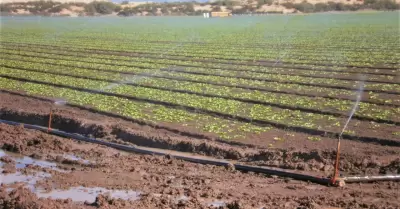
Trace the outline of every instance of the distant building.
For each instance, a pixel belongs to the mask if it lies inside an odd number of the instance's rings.
[[[212,17],[227,17],[232,16],[232,13],[230,12],[211,12],[210,15]]]

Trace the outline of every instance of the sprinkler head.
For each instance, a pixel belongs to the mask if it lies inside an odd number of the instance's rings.
[[[339,178],[337,179],[333,182],[332,183],[333,186],[340,187],[344,187],[345,186],[345,182],[344,179],[341,179]]]

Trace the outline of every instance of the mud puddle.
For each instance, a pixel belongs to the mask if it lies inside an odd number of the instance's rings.
[[[63,158],[69,160],[74,161],[78,161],[83,163],[81,164],[85,164],[87,165],[91,163],[95,163],[88,160],[86,160],[77,156],[70,154],[63,154]]]
[[[198,201],[202,203],[203,206],[207,207],[218,208],[226,206],[229,201],[228,200],[214,199],[199,198]],[[187,196],[183,195],[175,199],[176,204],[177,203],[182,202],[187,202],[191,200],[191,198]],[[161,194],[155,194],[153,195],[161,197]]]
[[[58,172],[70,172],[68,171],[57,168],[57,163],[43,160],[37,160],[30,157],[4,151],[0,149],[0,157],[7,157],[9,162],[5,163],[0,161],[0,185],[5,186],[7,192],[11,192],[16,188],[21,185],[36,194],[39,199],[41,197],[55,199],[70,199],[75,202],[94,202],[97,196],[101,194],[111,198],[127,200],[138,200],[140,197],[140,192],[129,190],[109,190],[105,188],[99,187],[88,188],[80,186],[81,187],[72,187],[66,190],[61,190],[55,189],[49,192],[45,191],[45,189],[36,186],[37,182],[53,176],[47,172],[30,172],[28,173],[20,170],[27,168],[32,165],[41,167],[42,168],[49,168]],[[79,161],[88,164],[92,162],[70,154],[64,154],[63,157],[70,160]],[[11,164],[15,166],[16,172],[12,173],[7,172],[3,173],[5,164]]]
[[[40,199],[40,197],[56,199],[70,199],[75,202],[94,202],[97,196],[100,194],[108,196],[114,199],[133,200],[138,200],[140,197],[140,192],[135,191],[131,190],[110,190],[100,187],[96,187],[90,188],[79,186],[81,187],[72,187],[67,190],[54,190],[50,192],[45,193],[40,190],[37,190],[36,194]]]
[[[17,173],[9,174],[0,174],[0,184],[2,184],[6,186],[11,186],[11,187],[8,188],[8,192],[13,190],[12,186],[11,185],[18,183],[23,183],[25,187],[31,190],[32,191],[36,191],[35,186],[38,181],[51,177],[51,174],[44,172],[39,172],[34,174],[28,175],[23,174],[20,172],[15,172]]]
[[[15,168],[18,169],[22,169],[28,167],[29,165],[38,166],[44,168],[48,168],[62,172],[66,172],[67,171],[63,170],[57,168],[57,164],[53,162],[42,160],[33,159],[33,158],[5,151],[0,149],[0,158],[6,156],[12,159],[15,163]],[[5,164],[1,162],[0,161],[1,164],[0,165],[2,166]]]

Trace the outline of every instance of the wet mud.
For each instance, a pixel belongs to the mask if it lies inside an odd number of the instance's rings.
[[[331,187],[274,176],[268,176],[252,173],[244,173],[229,168],[191,163],[167,157],[134,154],[122,152],[108,147],[71,140],[16,126],[0,124],[0,155],[1,169],[4,170],[5,165],[16,168],[13,172],[1,173],[0,205],[6,208],[142,208],[326,208],[399,208],[400,182],[385,182],[347,185],[343,188]],[[394,172],[399,162],[394,160],[386,172]]]
[[[64,105],[55,107],[51,127],[72,133],[76,133],[91,137],[95,137],[102,140],[133,146],[140,146],[192,153],[223,159],[232,160],[247,164],[297,170],[318,172],[323,176],[330,176],[333,172],[333,167],[336,154],[336,140],[326,137],[321,137],[322,141],[314,142],[307,140],[308,135],[289,131],[293,137],[283,141],[277,141],[273,138],[284,138],[288,133],[277,130],[255,136],[251,136],[242,142],[218,140],[215,136],[195,132],[191,135],[185,134],[194,131],[184,127],[152,126],[148,124],[142,124],[111,117]],[[398,162],[400,158],[400,148],[393,146],[382,146],[378,144],[360,142],[348,140],[343,140],[341,150],[340,171],[346,175],[398,174]],[[54,106],[51,99],[34,97],[24,97],[20,95],[0,92],[1,99],[0,106],[0,119],[6,119],[26,123],[47,126],[50,108]],[[6,144],[3,149],[16,152],[22,152],[20,144]],[[58,161],[71,161],[70,164],[85,164],[60,156],[52,156]],[[31,146],[35,146],[37,142],[33,140],[28,142]],[[54,149],[64,149],[57,146],[53,145]],[[181,132],[171,131],[173,129]],[[269,144],[274,146],[264,146]]]

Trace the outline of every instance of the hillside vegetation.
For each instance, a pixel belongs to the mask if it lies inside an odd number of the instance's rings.
[[[236,14],[254,14],[277,13],[311,13],[316,12],[339,11],[376,10],[396,10],[400,9],[400,3],[393,0],[342,0],[330,1],[308,0],[310,1],[294,0],[283,1],[275,0],[242,0],[238,1],[226,0],[222,0],[204,3],[190,2],[163,3],[143,2],[131,2],[125,1],[120,4],[116,4],[108,1],[97,1],[83,0],[79,2],[64,0],[63,2],[47,1],[33,1],[17,2],[13,0],[6,0],[5,3],[0,4],[0,9],[1,15],[32,15],[55,16],[89,16],[108,15],[131,16],[167,16],[172,15],[177,16],[186,15],[190,16],[201,15],[205,12],[220,11],[227,11]]]

